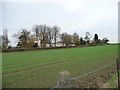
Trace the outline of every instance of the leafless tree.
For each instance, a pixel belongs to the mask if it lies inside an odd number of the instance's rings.
[[[90,41],[90,38],[93,36],[88,32],[86,32],[85,37],[86,38],[84,38],[87,43],[91,42]]]
[[[3,30],[2,41],[2,46],[3,48],[7,48],[8,46],[9,41],[10,42],[8,38],[8,34],[7,29],[5,29]]]
[[[53,33],[54,45],[56,48],[57,37],[58,39],[59,35],[60,27],[56,26],[52,26],[54,27],[51,29],[53,29]]]
[[[79,35],[75,32],[73,35],[73,42],[75,45],[79,45],[80,43]]]
[[[38,45],[39,38],[40,34],[39,36],[40,32],[39,34],[40,30],[39,32],[39,27],[40,26],[36,25],[33,27],[33,31],[35,32],[35,39],[37,42]]]
[[[49,46],[52,47],[51,42],[52,44],[53,38],[53,30],[49,25],[47,28],[47,35]]]
[[[63,45],[65,44],[65,46],[70,46],[68,45],[72,44],[72,35],[66,33],[62,33],[60,38]]]
[[[50,29],[50,27],[46,26],[46,24],[42,25],[40,25],[38,26],[39,32],[39,39],[41,48],[45,48],[47,43],[48,43],[48,32]]]

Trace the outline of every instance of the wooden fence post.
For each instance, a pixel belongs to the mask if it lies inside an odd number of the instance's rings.
[[[118,90],[120,90],[120,77],[119,73],[120,65],[119,67],[120,63],[119,59],[116,59],[117,65],[117,70],[118,82]]]

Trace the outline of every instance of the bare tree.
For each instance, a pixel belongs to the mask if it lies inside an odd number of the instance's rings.
[[[79,40],[80,42],[79,35],[75,32],[73,35],[73,42],[75,45],[79,45],[80,44]]]
[[[66,33],[62,33],[60,38],[63,45],[65,44],[65,46],[70,46],[68,45],[72,44],[72,35]]]
[[[47,35],[49,46],[52,47],[51,42],[52,44],[53,36],[53,29],[52,28],[48,26],[47,29]]]
[[[58,26],[53,26],[52,30],[53,28],[53,33],[54,45],[56,47],[57,38],[59,37],[59,33],[60,29]]]
[[[38,24],[37,26],[36,24],[33,28],[33,29],[35,33],[35,41],[36,39],[38,45],[39,38],[39,33],[40,35],[39,31],[40,33],[39,28]]]
[[[41,48],[45,48],[47,43],[48,43],[48,37],[47,32],[49,28],[50,27],[48,27],[44,24],[45,25],[40,25],[38,26],[39,30],[39,36],[40,44]]]
[[[7,29],[5,29],[3,30],[2,41],[2,46],[3,48],[7,48],[8,46],[9,41],[10,42],[8,38],[8,34]]]
[[[93,36],[88,32],[86,32],[85,37],[86,38],[84,38],[87,43],[91,42],[90,41],[90,38]]]

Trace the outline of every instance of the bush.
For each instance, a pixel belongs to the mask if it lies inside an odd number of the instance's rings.
[[[13,47],[9,46],[8,45],[8,49],[11,49]]]
[[[36,48],[38,47],[38,44],[36,43],[34,43],[33,47]]]

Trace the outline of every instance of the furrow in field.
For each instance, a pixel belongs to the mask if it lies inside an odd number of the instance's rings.
[[[12,64],[9,66],[4,65],[3,68],[3,69],[7,69],[14,68],[21,66],[27,66],[32,64],[36,64],[40,63],[54,61],[54,60],[58,60],[62,59],[60,60],[66,59],[72,57],[77,57],[79,55],[72,55],[74,56],[70,55],[72,56],[62,57],[57,57],[59,56],[54,57],[42,58],[35,60],[37,59],[32,60],[32,63],[31,61],[30,63],[31,60],[26,62],[24,62],[21,64],[18,63],[16,66],[16,64]],[[82,55],[82,57],[86,57],[88,55]],[[81,58],[81,57],[80,56],[80,58]]]
[[[31,68],[28,68],[17,71],[12,72],[4,74],[3,75],[3,76],[7,76],[8,74],[8,76],[14,74],[27,72],[25,71],[32,71],[40,69],[47,68],[50,66],[61,64],[69,63],[73,62],[73,64],[75,60],[75,62],[78,61],[76,62],[80,61],[81,62],[79,58],[80,57],[76,57],[74,58],[69,58],[65,60],[67,61],[56,62],[50,63],[43,66]],[[84,57],[84,59],[88,59],[88,57]],[[96,64],[95,67],[97,67]],[[85,60],[84,63],[85,65]],[[110,63],[109,61],[108,63]],[[74,59],[74,60],[73,61],[73,59]],[[111,61],[112,61],[112,60],[111,59]],[[106,64],[107,64],[107,63],[106,62]],[[77,64],[76,63],[76,65],[77,65]]]
[[[76,57],[72,57],[64,59],[64,61],[54,62],[46,64],[43,66],[38,66],[33,68],[32,66],[32,68],[28,68],[20,70],[15,71],[13,72],[7,73],[3,73],[3,77],[4,75],[8,75],[14,73],[18,73],[23,72],[29,70],[33,70],[42,68],[46,68],[46,65],[48,67],[49,66],[57,64],[64,64],[65,62],[68,63],[73,61],[73,62],[78,60],[80,57],[80,56]],[[82,56],[81,58],[83,58]],[[88,58],[87,56],[86,58]],[[85,58],[84,57],[84,59],[85,59]]]

